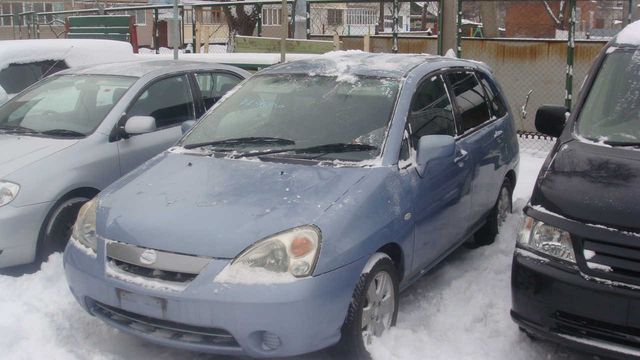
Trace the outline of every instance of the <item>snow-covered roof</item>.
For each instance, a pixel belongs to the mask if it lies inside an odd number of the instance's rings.
[[[616,43],[621,44],[635,45],[640,46],[640,19],[626,26],[616,37]]]
[[[221,64],[192,61],[182,60],[165,60],[161,59],[155,60],[142,60],[138,59],[133,61],[101,64],[66,70],[60,74],[90,74],[113,75],[140,77],[154,73],[166,73],[175,71],[194,70],[231,69],[231,67]]]
[[[180,59],[184,60],[204,62],[211,62],[229,64],[244,64],[244,65],[248,64],[269,66],[280,63],[280,53],[212,53],[208,54],[200,53],[179,54],[179,56]],[[139,54],[135,57],[142,59],[173,59],[173,53],[166,53],[164,54]],[[288,53],[285,60],[290,61],[316,57],[318,55],[312,54],[294,54]]]
[[[29,40],[14,40],[0,41],[0,71],[12,64],[19,64],[39,61],[54,60],[64,60],[69,67],[74,67],[101,63],[130,60],[134,59],[133,50],[131,44],[125,42],[109,40],[61,39],[33,39]]]

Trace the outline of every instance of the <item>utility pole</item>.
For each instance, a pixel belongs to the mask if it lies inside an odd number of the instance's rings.
[[[173,50],[173,56],[174,60],[178,60],[179,56],[179,51],[178,49],[179,45],[180,31],[179,26],[180,28],[180,23],[178,7],[178,0],[173,0],[173,29],[174,33]]]
[[[280,48],[281,52],[281,63],[284,63],[286,59],[286,42],[288,35],[288,23],[289,25],[288,16],[288,5],[287,0],[282,0],[282,16],[281,21],[282,29],[281,44]]]

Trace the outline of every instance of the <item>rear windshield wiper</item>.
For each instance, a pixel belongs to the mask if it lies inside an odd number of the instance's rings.
[[[287,152],[319,154],[338,153],[355,152],[370,151],[377,150],[378,147],[366,144],[335,143],[333,144],[327,144],[303,148],[298,148],[278,149],[261,151],[249,152],[238,155],[238,157],[245,157],[267,155]]]
[[[86,134],[72,130],[64,129],[51,129],[53,130],[49,130],[40,132],[41,134],[48,135],[58,136],[73,137],[84,137],[87,135]]]
[[[640,142],[634,142],[614,141],[603,141],[604,144],[612,146],[629,147],[640,147]]]
[[[288,139],[279,138],[273,137],[241,137],[239,138],[233,138],[216,141],[196,143],[183,145],[184,149],[192,149],[205,146],[228,145],[256,144],[271,144],[290,145],[294,145],[295,141]]]

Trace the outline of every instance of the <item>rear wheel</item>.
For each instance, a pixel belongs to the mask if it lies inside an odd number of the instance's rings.
[[[368,273],[363,273],[354,291],[353,298],[344,324],[342,328],[342,336],[341,340],[336,348],[339,353],[339,358],[352,359],[370,359],[369,350],[373,339],[380,336],[391,327],[395,325],[398,309],[398,273],[392,261],[387,256],[379,258]]]
[[[494,242],[501,226],[512,211],[512,186],[510,178],[505,178],[500,190],[498,197],[490,213],[484,226],[477,231],[475,235],[475,243],[478,245],[488,245]]]
[[[85,192],[85,194],[71,194],[58,201],[47,216],[40,231],[37,248],[36,261],[41,262],[46,261],[49,256],[55,252],[63,251],[71,235],[73,226],[77,218],[78,212],[82,206],[94,196]]]

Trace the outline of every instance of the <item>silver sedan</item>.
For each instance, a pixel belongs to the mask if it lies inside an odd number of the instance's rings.
[[[69,237],[71,228],[82,204],[120,177],[169,147],[181,137],[183,130],[187,128],[228,91],[250,75],[247,71],[225,65],[178,61],[138,61],[136,62],[101,65],[61,72],[34,85],[0,107],[0,268],[29,263],[46,258],[52,251],[61,250]]]

